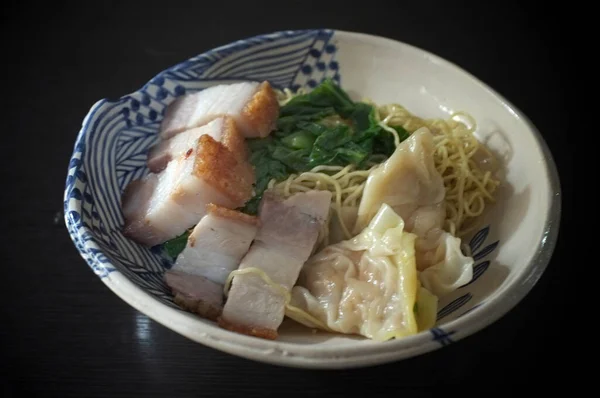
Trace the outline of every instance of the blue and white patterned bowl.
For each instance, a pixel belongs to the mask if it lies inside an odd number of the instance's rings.
[[[472,334],[496,320],[516,305],[530,290],[544,271],[554,248],[560,217],[560,185],[551,154],[534,126],[508,101],[471,75],[439,57],[403,43],[369,35],[331,30],[279,31],[235,42],[199,55],[160,73],[139,90],[116,101],[101,100],[91,108],[77,137],[69,167],[64,196],[65,221],[74,244],[91,268],[108,287],[125,301],[154,320],[195,341],[229,353],[256,360],[289,366],[331,368],[364,366],[406,358],[439,348]],[[268,80],[278,88],[313,87],[326,77],[332,77],[357,99],[367,97],[379,103],[400,102],[414,113],[424,117],[447,116],[455,110],[466,110],[478,120],[477,134],[503,161],[504,182],[499,191],[499,200],[485,215],[484,228],[468,239],[475,258],[474,280],[440,302],[437,326],[433,329],[405,339],[378,343],[354,337],[343,337],[313,332],[285,321],[278,341],[268,341],[230,332],[177,308],[162,280],[162,273],[172,265],[159,255],[123,237],[120,231],[123,221],[120,205],[120,194],[128,182],[146,174],[146,150],[156,142],[158,128],[166,106],[178,96],[221,83],[248,80]]]

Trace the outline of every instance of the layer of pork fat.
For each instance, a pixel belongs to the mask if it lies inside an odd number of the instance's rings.
[[[242,159],[247,159],[247,151],[244,137],[239,131],[233,118],[226,116],[217,118],[205,125],[187,130],[169,139],[162,140],[149,150],[147,164],[150,172],[157,173],[163,170],[170,161],[183,155],[190,149],[194,148],[200,136],[207,134],[217,141],[222,143],[227,148],[235,155]]]
[[[164,278],[167,285],[171,290],[174,296],[174,302],[183,309],[211,320],[216,320],[221,313],[223,306],[223,290],[222,286],[202,276],[188,274],[175,270],[170,270],[165,273]]]
[[[261,83],[255,82],[246,82],[216,85],[194,93],[185,95],[177,99],[168,106],[160,130],[161,136],[166,139],[189,129],[203,125],[220,116],[229,115],[234,119],[240,130],[245,137],[266,137],[274,128],[279,112],[279,104],[275,93],[269,82],[265,81]]]
[[[230,273],[239,267],[241,260],[247,252],[257,232],[259,221],[257,217],[248,215],[235,210],[225,208],[212,204],[208,204],[208,212],[195,227],[189,236],[186,247],[178,257],[172,269],[190,274],[203,276],[223,286]]]
[[[252,195],[252,186],[255,180],[253,168],[248,161],[237,158],[221,143],[217,142],[210,135],[201,135],[194,150],[189,150],[182,156],[169,162],[165,170],[156,175],[151,174],[143,180],[132,182],[123,195],[122,204],[125,222],[123,233],[131,239],[148,246],[154,246],[180,235],[197,224],[207,212],[207,205],[211,203],[231,209],[242,206]]]
[[[304,193],[297,193],[284,201],[270,194],[264,194],[259,214],[261,226],[249,251],[242,260],[239,269],[257,268],[265,272],[275,284],[278,284],[289,292],[295,283],[303,265],[309,257],[315,245],[320,229],[327,220],[330,206],[331,196],[330,191],[311,191]],[[285,311],[285,297],[280,290],[269,285],[256,273],[240,274],[234,278],[219,323],[223,328],[268,339],[276,339],[277,330],[283,320]]]

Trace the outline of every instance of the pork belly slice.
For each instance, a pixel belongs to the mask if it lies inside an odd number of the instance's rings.
[[[121,198],[123,216],[125,221],[122,230],[123,235],[142,244],[153,241],[157,239],[162,239],[162,235],[160,231],[147,224],[145,220],[145,216],[148,210],[151,198],[158,184],[158,176],[155,174],[149,174],[144,179],[131,181],[126,187]]]
[[[227,116],[217,118],[205,125],[187,130],[167,140],[163,140],[154,146],[149,150],[147,164],[150,171],[156,173],[162,171],[170,161],[183,155],[190,149],[194,149],[201,135],[207,134],[217,141],[220,142],[236,156],[240,159],[247,159],[247,151],[244,137],[239,131],[233,118]]]
[[[216,85],[192,94],[188,94],[178,98],[168,106],[159,132],[163,139],[167,139],[189,129],[203,125],[220,116],[229,115],[234,119],[241,133],[246,137],[265,137],[274,129],[279,112],[279,104],[275,93],[268,80],[261,83],[255,82],[246,82]]]
[[[174,302],[185,310],[199,315],[204,318],[215,321],[217,320],[222,311],[223,305],[223,286],[216,283],[202,276],[183,273],[183,272],[171,269],[165,273],[164,278],[167,285],[171,290],[174,296]]]
[[[259,221],[257,217],[248,215],[235,210],[228,209],[211,203],[207,206],[208,214],[203,217],[190,234],[186,247],[179,255],[172,269],[190,274],[203,276],[223,286],[231,272],[238,268],[242,259],[247,252],[257,232]]]
[[[209,135],[201,135],[195,149],[188,150],[184,155],[169,162],[166,168],[158,174],[151,174],[145,179],[128,186],[127,195],[123,196],[123,205],[125,219],[124,234],[139,243],[149,246],[157,245],[180,235],[197,224],[207,212],[206,206],[210,203],[231,209],[243,206],[245,202],[251,198],[254,180],[254,171],[248,161],[238,159],[223,145]]]
[[[263,271],[279,288],[268,284],[256,273],[241,274],[234,277],[222,314],[219,319],[219,325],[226,329],[267,339],[276,339],[277,330],[283,320],[285,312],[285,297],[281,288],[289,292],[295,283],[302,267],[313,251],[320,229],[328,219],[331,197],[330,191],[310,191],[296,194],[285,200],[279,198],[269,193],[264,194],[259,214],[261,225],[250,249],[241,262],[239,269],[257,268]]]

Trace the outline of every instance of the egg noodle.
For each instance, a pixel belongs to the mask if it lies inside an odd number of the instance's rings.
[[[375,107],[377,118],[381,127],[393,134],[396,147],[401,143],[397,133],[392,127],[401,126],[410,134],[422,127],[427,127],[433,135],[435,144],[434,163],[444,182],[445,190],[446,215],[444,229],[454,236],[463,237],[474,230],[476,225],[468,223],[482,214],[487,203],[495,203],[494,194],[500,182],[492,176],[491,170],[483,171],[474,157],[477,153],[494,163],[494,158],[490,151],[476,139],[473,133],[476,129],[476,121],[466,112],[456,112],[448,118],[423,119],[414,115],[401,105],[395,103],[378,106],[371,101],[364,100]],[[346,225],[342,214],[342,207],[352,207],[357,212],[366,182],[371,172],[382,164],[371,162],[364,171],[358,169],[353,165],[343,166],[318,166],[307,172],[290,175],[286,180],[280,181],[271,180],[268,188],[288,197],[298,192],[320,189],[328,190],[333,193],[332,210],[337,217],[346,239],[351,239],[352,226]],[[278,92],[280,104],[284,105],[296,95],[306,93],[302,90],[294,94],[291,90],[287,89]],[[325,226],[319,236],[318,245],[323,246],[328,244],[328,226]]]

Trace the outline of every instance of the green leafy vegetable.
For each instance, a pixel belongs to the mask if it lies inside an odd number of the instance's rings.
[[[363,146],[353,140],[353,131],[348,125],[340,125],[333,128],[329,129],[321,125],[322,132],[315,141],[310,156],[309,169],[321,165],[340,165],[355,164],[360,165],[365,161],[370,153],[370,148]]]
[[[311,149],[317,137],[312,133],[308,131],[298,131],[282,138],[281,142],[285,145],[291,148],[296,149]]]
[[[163,248],[171,258],[175,259],[181,252],[185,249],[190,232],[186,230],[186,232],[179,236],[168,241],[163,244]]]
[[[345,117],[354,110],[355,104],[345,92],[330,79],[326,80],[307,94],[297,96],[291,99],[286,105],[281,108],[280,117],[292,116],[297,117],[312,114],[318,114],[324,111],[331,112],[330,107],[334,109],[336,113]]]
[[[365,168],[369,161],[376,159],[383,160],[390,156],[395,149],[393,134],[380,126],[377,121],[375,108],[370,104],[352,101],[347,93],[338,86],[331,79],[327,79],[308,93],[294,97],[287,103],[281,107],[276,129],[269,137],[261,139],[248,139],[248,143],[251,154],[250,160],[255,169],[256,176],[255,195],[241,210],[249,214],[256,214],[263,193],[272,179],[280,181],[286,178],[289,174],[304,172],[320,165],[334,165],[345,166],[352,163],[359,168]],[[408,132],[401,127],[393,127],[402,141],[408,137]]]
[[[269,182],[272,178],[283,179],[288,175],[288,170],[284,163],[272,157],[271,154],[276,146],[271,136],[264,139],[253,139],[248,141],[251,153],[250,157],[250,161],[255,168],[255,174],[256,182],[254,187],[256,195],[247,202],[242,210],[249,214],[256,214],[258,210],[258,206],[262,197],[262,194],[267,187]]]
[[[303,108],[297,107],[297,114],[285,116],[280,116],[277,122],[277,130],[272,134],[276,136],[284,137],[290,133],[293,132],[299,122],[307,122],[325,119],[330,116],[335,116],[336,112],[334,108],[330,107],[322,109],[316,108]]]

